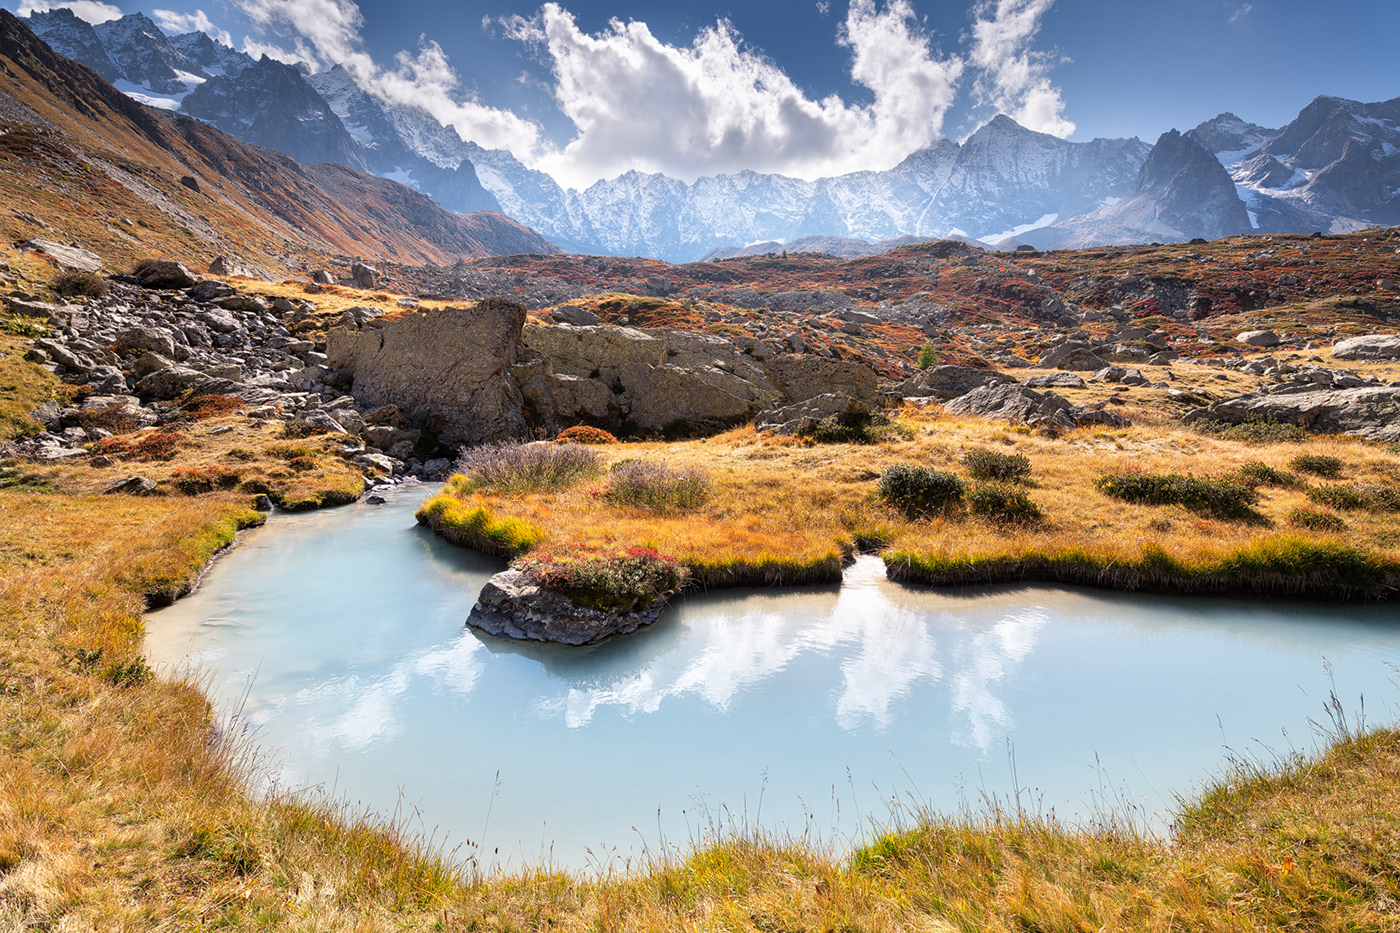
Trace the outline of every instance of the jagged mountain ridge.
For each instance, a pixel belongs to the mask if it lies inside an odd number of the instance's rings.
[[[555,252],[541,236],[498,214],[458,215],[403,185],[336,164],[303,166],[283,154],[242,142],[199,120],[144,105],[119,91],[91,69],[58,54],[8,11],[0,11],[0,113],[6,126],[0,134],[0,170],[5,174],[9,215],[0,215],[0,225],[16,243],[35,235],[76,241],[106,257],[136,257],[158,251],[198,266],[223,253],[240,264],[273,272],[330,256],[360,256],[409,263],[451,263],[462,258],[506,252]]]
[[[1111,244],[1177,235],[1185,225],[1198,233],[1236,229],[1240,209],[1212,180],[1192,195],[1179,185],[1171,194],[1176,207],[1149,205],[1132,189],[1153,148],[1134,138],[1073,143],[1030,131],[1001,115],[961,144],[940,139],[890,168],[810,181],[749,171],[685,181],[635,170],[576,191],[525,165],[505,150],[489,150],[461,137],[417,106],[387,103],[366,92],[343,67],[310,76],[282,65],[276,89],[247,56],[192,33],[161,43],[150,20],[133,13],[98,32],[64,11],[34,15],[35,25],[59,46],[98,69],[121,70],[128,85],[147,75],[146,94],[167,93],[164,105],[181,108],[234,134],[310,161],[339,161],[409,185],[454,210],[499,209],[573,251],[642,255],[684,262],[725,246],[819,236],[878,241],[904,236],[967,236],[992,242]],[[1182,135],[1200,144],[1226,166],[1253,230],[1264,232],[1340,231],[1397,221],[1395,104],[1370,104],[1320,97],[1283,130],[1267,129],[1225,112]],[[1209,220],[1186,215],[1213,209],[1219,214]],[[190,83],[171,91],[171,76]],[[1112,208],[1131,197],[1133,210]]]

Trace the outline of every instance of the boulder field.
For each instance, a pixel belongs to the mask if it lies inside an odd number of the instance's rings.
[[[583,422],[614,431],[662,432],[676,428],[713,430],[750,421],[759,413],[834,392],[871,403],[879,398],[878,376],[866,366],[819,356],[778,352],[771,343],[674,330],[600,325],[527,325],[525,307],[503,299],[488,299],[473,306],[412,313],[396,321],[351,320],[331,330],[327,338],[328,367],[353,380],[353,394],[364,404],[396,406],[448,444],[471,444],[529,436],[533,429],[555,430]]]

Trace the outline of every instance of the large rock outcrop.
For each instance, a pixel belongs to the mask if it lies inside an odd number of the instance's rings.
[[[744,345],[721,336],[668,329],[641,329],[604,325],[524,325],[524,307],[494,298],[472,308],[416,313],[388,325],[376,320],[347,319],[328,339],[329,366],[353,378],[354,393],[363,403],[397,405],[448,443],[473,443],[525,434],[534,427],[556,430],[583,422],[605,428],[662,432],[681,424],[690,429],[714,430],[746,422],[760,412],[834,391],[867,401],[878,399],[878,376],[867,367],[813,355],[769,355],[762,344]]]
[[[525,436],[529,431],[523,413],[523,395],[508,370],[517,361],[526,308],[505,300],[489,299],[469,308],[450,307],[431,312],[415,312],[385,327],[336,328],[328,335],[327,354],[331,367],[354,374],[354,396],[364,404],[396,405],[447,443],[470,444]]]
[[[1313,433],[1340,433],[1382,441],[1400,441],[1400,387],[1366,386],[1354,388],[1248,394],[1189,411],[1183,418],[1183,422],[1211,421],[1236,424],[1252,421],[1268,421],[1298,425]]]
[[[1337,341],[1332,348],[1332,355],[1338,360],[1385,360],[1400,359],[1400,335],[1382,335],[1374,334],[1347,338]]]

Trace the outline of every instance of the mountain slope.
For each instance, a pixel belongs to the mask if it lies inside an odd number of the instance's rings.
[[[499,215],[460,216],[401,185],[344,167],[304,166],[282,154],[241,142],[199,120],[143,106],[107,83],[89,68],[58,55],[8,11],[0,12],[0,97],[33,111],[38,123],[15,106],[4,107],[9,123],[0,139],[0,201],[14,209],[0,218],[0,228],[17,241],[36,235],[75,240],[115,262],[160,251],[198,266],[223,253],[267,270],[284,269],[334,255],[354,255],[411,263],[448,263],[465,256],[482,256],[505,244],[514,251],[554,252],[554,247],[537,234]]]
[[[1158,139],[1125,200],[1041,230],[1029,231],[1020,236],[1023,241],[1042,248],[1076,247],[1131,242],[1176,242],[1199,238],[1210,240],[1251,230],[1250,219],[1229,174],[1212,153],[1190,136],[1171,130]]]

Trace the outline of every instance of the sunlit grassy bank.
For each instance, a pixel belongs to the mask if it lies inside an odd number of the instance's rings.
[[[601,445],[597,474],[547,488],[521,489],[459,478],[423,510],[422,520],[460,539],[463,518],[508,530],[511,544],[494,552],[517,554],[540,542],[586,550],[622,546],[651,548],[685,562],[700,586],[811,582],[839,580],[843,561],[858,549],[883,554],[894,578],[939,584],[1041,579],[1116,588],[1346,598],[1387,598],[1399,582],[1400,457],[1386,446],[1342,437],[1259,443],[1221,438],[1166,424],[1084,429],[1053,437],[991,421],[952,418],[908,409],[896,417],[903,430],[876,444],[818,444],[762,436],[746,428],[703,441]],[[710,482],[709,498],[688,508],[645,508],[610,495],[610,467],[634,460],[705,472]],[[881,475],[901,463],[952,476],[961,490],[949,507],[915,512],[881,495]],[[978,479],[987,452],[1024,460],[1029,474],[1007,481]],[[1176,478],[1164,494],[1154,486],[1136,500],[1104,476]],[[1313,460],[1338,467],[1327,476],[1307,471]]]

